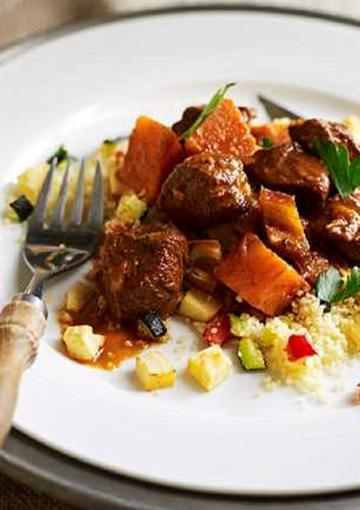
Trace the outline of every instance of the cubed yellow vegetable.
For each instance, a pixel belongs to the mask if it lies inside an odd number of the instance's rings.
[[[67,311],[76,313],[81,311],[90,300],[94,292],[94,287],[90,283],[84,282],[77,282],[66,294],[66,302],[65,307]]]
[[[343,122],[348,127],[352,134],[356,142],[360,143],[360,118],[354,115],[347,117]]]
[[[105,341],[105,337],[104,336],[93,333],[93,328],[88,325],[83,325],[79,326],[70,326],[66,328],[63,336],[63,340],[66,346],[68,353],[74,358],[83,361],[89,361],[95,359],[99,352]]]
[[[183,298],[178,309],[179,314],[199,322],[207,322],[213,318],[221,308],[221,303],[212,296],[196,289],[190,289]]]
[[[347,351],[352,354],[360,354],[360,316],[356,315],[351,321],[345,321],[345,323],[341,325],[341,329],[346,337],[347,343]]]
[[[121,167],[123,158],[124,156],[119,144],[117,141],[105,142],[99,147],[96,153],[96,157],[100,160],[104,171],[104,175],[108,178],[109,186],[110,193],[114,196],[120,196],[125,189],[118,177],[119,171]]]
[[[147,206],[146,202],[142,200],[132,191],[128,191],[123,194],[120,199],[115,213],[116,216],[119,221],[124,224],[132,224],[139,220],[146,210]]]
[[[191,356],[188,361],[187,371],[205,390],[210,391],[224,381],[228,376],[230,371],[231,363],[228,357],[224,353],[220,346],[215,345],[201,351]]]
[[[173,386],[175,382],[176,372],[174,368],[164,355],[158,351],[150,351],[136,357],[136,375],[141,385],[144,389],[149,391]]]

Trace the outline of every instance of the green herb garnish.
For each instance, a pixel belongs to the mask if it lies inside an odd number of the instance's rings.
[[[205,106],[200,114],[191,126],[184,132],[180,135],[179,139],[183,140],[190,137],[197,129],[215,110],[224,97],[228,89],[236,85],[237,84],[233,82],[227,84],[221,88],[218,89],[212,97],[207,105]]]
[[[261,144],[263,148],[271,148],[273,145],[273,143],[270,138],[266,137],[264,137],[263,139],[262,137]]]
[[[360,157],[357,158],[350,162],[349,153],[346,147],[331,141],[327,141],[316,139],[315,142],[315,148],[328,169],[332,179],[341,197],[344,198],[354,191],[360,184]]]
[[[16,213],[20,221],[25,221],[32,213],[34,209],[33,205],[32,204],[25,195],[20,195],[18,198],[9,204],[9,205]]]
[[[65,145],[61,145],[55,152],[52,156],[51,155],[47,161],[48,164],[51,164],[54,159],[57,158],[57,164],[59,164],[63,161],[68,159],[69,155],[68,154],[68,150],[63,146]]]
[[[333,267],[331,267],[324,273],[320,275],[316,284],[316,293],[320,300],[326,303],[335,303],[347,299],[360,291],[360,268],[355,265],[345,280],[343,280],[338,270]]]

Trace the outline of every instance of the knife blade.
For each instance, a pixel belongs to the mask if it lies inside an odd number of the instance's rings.
[[[295,113],[285,108],[271,100],[260,94],[258,94],[257,97],[260,102],[268,115],[272,120],[278,118],[286,117],[292,120],[302,118],[302,116]]]

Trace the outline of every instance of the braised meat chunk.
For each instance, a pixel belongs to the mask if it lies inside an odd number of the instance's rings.
[[[175,133],[180,136],[195,122],[203,110],[203,106],[190,106],[184,110],[182,117],[180,120],[173,124],[172,128]]]
[[[273,191],[262,188],[259,195],[259,202],[262,214],[266,235],[269,243],[280,255],[291,260],[299,256],[303,253],[309,251],[309,246],[299,214],[296,205],[294,197],[285,193]]]
[[[176,225],[194,228],[205,228],[222,221],[233,217],[244,212],[248,209],[251,192],[241,161],[234,157],[218,154],[202,153],[188,158],[177,166],[168,178],[163,187],[159,200],[159,206]]]
[[[312,250],[306,252],[300,253],[295,257],[294,263],[297,269],[304,279],[313,287],[316,283],[317,280],[320,275],[328,270],[330,266],[330,262],[327,258],[317,251]]]
[[[352,260],[358,263],[360,262],[360,188],[344,199],[337,195],[329,199],[326,204],[320,217],[312,223],[312,229],[324,239],[332,242],[336,247],[340,251]]]
[[[101,276],[108,307],[114,319],[121,321],[133,322],[138,318],[150,311],[156,311],[164,319],[174,311],[180,297],[184,274],[184,267],[187,256],[187,240],[179,231],[166,227],[162,228],[147,226],[141,226],[130,230],[122,228],[115,229],[106,235],[100,257]]]
[[[308,119],[310,120],[299,121],[291,125],[289,129],[290,135],[292,140],[298,143],[307,151],[317,154],[317,152],[314,144],[316,139],[321,139],[325,141],[330,141],[347,147],[351,159],[360,156],[360,146],[355,141],[347,126],[338,122],[330,122],[320,119]]]
[[[293,196],[280,192],[271,191],[263,188],[259,195],[259,199],[267,240],[276,253],[288,260],[293,264],[304,279],[313,286],[319,275],[324,272],[329,268],[329,261],[322,255],[312,249],[306,236],[303,224],[298,212],[295,201]]]
[[[259,184],[263,185],[269,188],[284,191],[293,194],[309,203],[314,202],[321,203],[327,198],[330,187],[330,182],[327,169],[319,159],[311,155],[307,154],[296,144],[284,144],[268,149],[261,150],[255,153],[253,163],[245,168],[249,177],[254,180]]]

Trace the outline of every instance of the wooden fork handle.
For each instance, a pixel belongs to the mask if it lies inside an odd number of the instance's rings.
[[[11,427],[12,418],[14,413],[17,399],[18,390],[22,374],[26,367],[30,365],[35,358],[37,353],[39,340],[43,334],[46,324],[46,319],[44,313],[45,307],[40,299],[32,296],[34,299],[30,301],[23,300],[24,296],[20,295],[2,309],[0,316],[0,447],[2,446]],[[43,306],[43,310],[39,305],[40,304],[34,300],[38,300]]]

